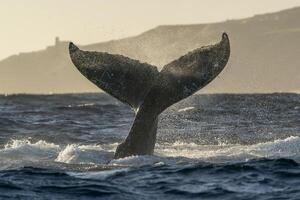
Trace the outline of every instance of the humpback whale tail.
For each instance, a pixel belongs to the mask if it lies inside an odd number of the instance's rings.
[[[71,42],[69,46],[69,50],[72,61],[79,71],[88,79],[103,90],[121,101],[130,105],[136,112],[136,117],[129,133],[125,141],[118,146],[115,154],[115,158],[120,158],[133,155],[138,155],[153,154],[156,138],[158,115],[171,105],[193,94],[208,84],[223,70],[227,63],[230,55],[230,45],[228,35],[223,33],[221,41],[217,44],[200,48],[195,50],[164,66],[160,73],[155,66],[140,62],[120,55],[116,55],[100,52],[94,52],[82,51]]]

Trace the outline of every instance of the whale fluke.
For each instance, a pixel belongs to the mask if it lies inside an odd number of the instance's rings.
[[[193,94],[208,84],[223,70],[227,63],[230,55],[230,42],[227,34],[223,33],[221,41],[217,44],[199,48],[190,52],[176,60],[175,60],[164,66],[160,72],[157,80],[154,84],[144,100],[144,104],[149,104],[153,109],[157,109],[157,114],[159,114],[168,107],[177,102]]]
[[[136,110],[140,105],[158,76],[158,71],[156,67],[145,63],[141,63],[138,61],[119,55],[113,55],[108,53],[83,51],[81,50],[71,42],[69,45],[69,52],[73,63],[84,76],[96,85],[103,90],[121,101],[128,104]]]
[[[71,42],[69,46],[69,50],[72,61],[79,71],[87,78],[100,88],[123,102],[128,104],[137,111],[135,120],[125,141],[118,146],[115,154],[115,158],[120,158],[133,155],[138,155],[153,154],[156,138],[158,115],[171,105],[193,94],[208,84],[223,70],[227,63],[230,55],[230,42],[227,34],[223,33],[221,41],[217,44],[200,48],[193,51],[171,62],[163,67],[162,71],[158,72],[156,67],[148,64],[119,55],[114,55],[106,53],[82,51]]]

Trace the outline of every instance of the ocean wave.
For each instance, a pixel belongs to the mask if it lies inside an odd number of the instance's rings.
[[[33,143],[28,140],[12,140],[12,141],[6,144],[3,149],[0,150],[0,159],[1,161],[6,160],[27,160],[33,161],[37,160],[38,161],[48,159],[53,159],[57,153],[60,149],[59,145],[58,145],[41,140],[35,143]]]
[[[76,164],[85,163],[91,164],[96,163],[103,163],[107,162],[113,158],[114,153],[113,151],[108,149],[104,150],[100,145],[82,145],[70,144],[72,145],[68,145],[61,151],[60,151],[55,161],[59,162]]]
[[[121,169],[116,169],[100,171],[84,172],[67,172],[68,175],[71,176],[82,179],[88,179],[101,180],[105,180],[112,177],[123,174],[131,170],[128,168],[123,168]]]
[[[244,162],[252,159],[265,158],[271,159],[286,158],[300,161],[300,137],[292,136],[285,139],[280,139],[270,142],[260,143],[252,145],[225,144],[215,145],[200,145],[193,143],[176,142],[169,144],[157,144],[154,156],[134,156],[113,160],[114,152],[118,144],[116,143],[101,145],[90,145],[70,144],[66,146],[62,146],[41,140],[33,143],[29,140],[13,140],[0,149],[0,169],[11,167],[13,162],[15,168],[17,164],[22,167],[29,163],[34,165],[36,162],[40,167],[41,162],[69,164],[74,165],[107,165],[119,167],[122,166],[164,165],[173,165],[185,163],[206,162],[214,163],[225,162]]]
[[[228,144],[221,143],[218,145],[198,145],[194,143],[188,143],[176,142],[172,144],[158,145],[157,152],[160,154],[168,156],[181,156],[189,158],[198,159],[214,162],[233,161],[243,161],[251,159],[260,158],[290,158],[294,159],[299,160],[300,146],[300,138],[297,136],[291,136],[285,139],[279,139],[274,141],[250,145]]]

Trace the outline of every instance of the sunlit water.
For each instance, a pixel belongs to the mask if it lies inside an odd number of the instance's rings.
[[[85,94],[83,95],[64,95],[32,96],[28,95],[0,96],[0,198],[23,199],[97,199],[101,198],[106,199],[200,199],[300,199],[300,95],[292,94],[246,95],[195,95],[171,107],[160,116],[157,145],[153,156],[137,156],[114,160],[113,155],[118,144],[126,137],[134,117],[133,111],[127,106],[104,94]]]

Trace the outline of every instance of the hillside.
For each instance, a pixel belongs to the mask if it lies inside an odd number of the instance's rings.
[[[206,92],[246,93],[259,92],[291,92],[300,91],[300,19],[300,7],[275,13],[254,16],[250,18],[238,20],[230,20],[224,22],[209,24],[160,26],[134,37],[84,46],[82,48],[88,50],[106,51],[112,53],[122,54],[142,61],[161,66],[193,49],[210,44],[219,40],[224,30],[230,35],[232,52],[229,64],[218,78],[203,91]],[[80,75],[73,66],[69,58],[67,48],[67,42],[59,42],[55,45],[37,52],[24,53],[12,56],[0,62],[0,93],[40,93],[89,92],[100,91]]]

